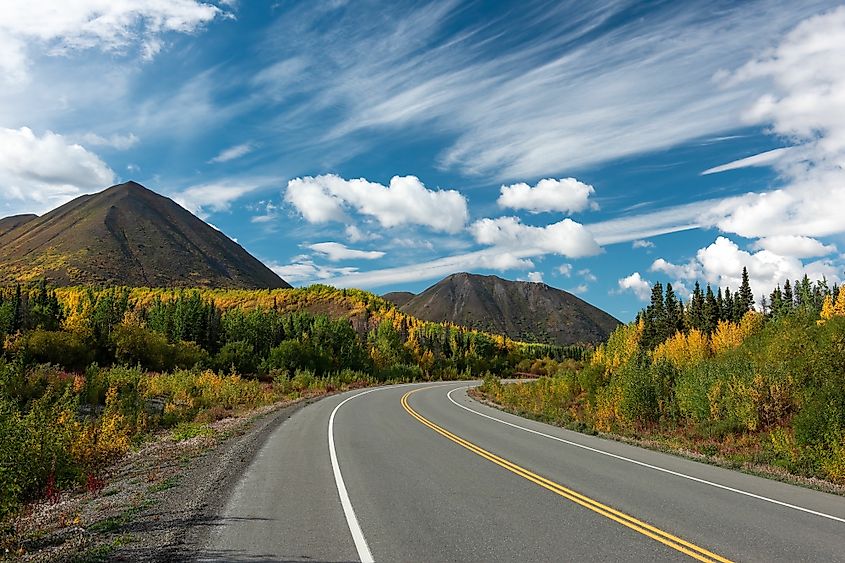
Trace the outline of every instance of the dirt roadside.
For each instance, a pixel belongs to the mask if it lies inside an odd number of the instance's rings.
[[[318,396],[262,408],[239,417],[225,419],[203,427],[203,433],[185,440],[164,433],[130,454],[108,472],[104,489],[96,492],[80,491],[64,493],[60,499],[34,505],[22,513],[16,522],[18,543],[0,556],[1,560],[48,562],[146,561],[191,561],[215,525],[215,518],[242,473],[275,429],[300,409],[322,398]]]

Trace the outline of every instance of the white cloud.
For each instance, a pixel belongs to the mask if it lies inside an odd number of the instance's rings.
[[[542,227],[536,227],[522,224],[518,217],[502,217],[494,219],[485,218],[475,222],[469,228],[478,244],[493,246],[505,249],[532,249],[534,255],[551,253],[572,258],[576,258],[595,255],[601,252],[601,249],[587,229],[582,225],[568,218]]]
[[[386,9],[376,15],[342,14],[322,25],[302,25],[302,20],[325,21],[318,7],[286,19],[274,35],[302,48],[284,57],[310,68],[309,78],[293,84],[306,102],[292,105],[279,120],[302,119],[303,115],[341,114],[333,131],[311,143],[361,138],[360,131],[401,131],[428,129],[455,135],[456,141],[441,154],[442,166],[503,179],[538,177],[655,150],[736,129],[737,117],[749,98],[760,92],[765,80],[729,84],[712,78],[726,62],[746,60],[800,20],[826,6],[824,1],[731,3],[712,13],[697,8],[649,10],[648,17],[623,19],[630,3],[594,4],[575,10],[555,6],[544,11],[541,27],[533,9],[454,32],[460,2],[446,1],[398,11]],[[269,96],[288,91],[293,73],[286,66]],[[618,25],[603,25],[610,21],[625,21]],[[488,49],[495,44],[495,57]]]
[[[651,283],[644,279],[639,272],[635,272],[624,278],[618,280],[618,286],[620,291],[629,291],[633,293],[642,301],[648,301],[651,293]]]
[[[249,143],[244,143],[227,148],[208,161],[208,163],[223,163],[240,158],[252,152],[255,148],[253,144]]]
[[[347,180],[332,174],[313,177],[296,178],[289,182],[285,194],[285,200],[296,208],[307,221],[314,223],[345,220],[347,209],[375,218],[382,227],[389,228],[404,225],[422,225],[437,231],[453,233],[459,232],[466,224],[468,213],[466,198],[455,190],[429,190],[414,176],[394,176],[388,186],[362,179]]]
[[[780,160],[792,147],[784,147],[771,150],[707,169],[700,173],[703,175],[708,175],[728,171],[750,167],[768,166]]]
[[[655,247],[654,243],[648,240],[638,239],[639,240],[634,240],[632,244],[632,248],[636,249],[649,248],[653,248]]]
[[[581,269],[576,273],[586,281],[591,283],[597,281],[597,276],[592,273],[590,269]]]
[[[724,237],[720,236],[710,245],[697,251],[695,259],[684,265],[676,265],[660,259],[654,263],[651,270],[663,272],[675,278],[692,281],[701,278],[706,282],[718,286],[736,289],[740,286],[743,266],[748,269],[751,287],[756,297],[769,293],[777,285],[782,284],[786,279],[793,280],[802,278],[806,274],[812,281],[825,278],[830,282],[840,282],[842,265],[830,260],[819,260],[805,263],[797,257],[779,254],[766,249],[751,253],[740,249],[736,243]]]
[[[53,0],[3,1],[3,16],[0,20],[0,47],[2,78],[9,82],[21,82],[27,78],[27,48],[37,47],[50,55],[64,55],[74,51],[96,49],[111,53],[123,53],[135,46],[143,58],[151,58],[161,49],[164,35],[169,32],[190,33],[224,13],[212,4],[190,0],[169,0],[165,2],[157,0],[116,1],[112,0],[79,0],[63,2],[59,9]]]
[[[0,128],[0,197],[6,199],[4,213],[32,211],[46,211],[83,193],[102,190],[115,182],[115,174],[97,155],[74,143],[61,135],[48,131],[39,136],[27,127],[17,129]]]
[[[529,282],[538,283],[542,283],[543,281],[543,273],[538,271],[532,271],[534,272],[529,272],[527,276]]]
[[[231,203],[250,193],[265,189],[280,181],[274,178],[225,178],[217,181],[191,186],[172,194],[173,199],[188,210],[203,218],[207,217],[209,213],[229,211],[231,207]],[[261,218],[256,222],[262,222]]]
[[[823,257],[838,251],[835,245],[826,245],[819,241],[810,237],[800,236],[781,235],[764,238],[757,241],[753,245],[755,249],[767,250],[779,255],[800,258]]]
[[[582,294],[586,293],[589,289],[588,285],[583,283],[567,290],[571,293],[578,294]]]
[[[572,272],[573,268],[572,264],[566,263],[565,263],[558,267],[558,272],[562,275],[566,277],[571,277]]]
[[[370,260],[374,260],[383,257],[386,253],[379,251],[367,251],[352,249],[340,243],[334,242],[325,242],[308,245],[309,249],[324,255],[331,261],[335,261],[355,259]]]
[[[699,267],[694,261],[687,264],[677,265],[669,262],[662,258],[659,258],[652,263],[650,270],[654,272],[661,272],[675,279],[688,279],[693,280],[700,276],[701,272]]]
[[[533,187],[525,183],[519,183],[508,186],[503,185],[500,189],[500,195],[497,202],[500,207],[528,210],[533,213],[550,212],[555,211],[569,213],[580,212],[590,206],[589,197],[595,193],[593,186],[583,183],[572,177],[559,179],[542,179]],[[591,207],[598,208],[594,202]]]
[[[89,146],[100,146],[112,148],[118,150],[126,150],[136,145],[140,140],[135,134],[131,133],[125,135],[115,134],[105,137],[89,132],[79,137],[81,142]]]
[[[335,268],[337,267],[328,267],[316,264],[309,257],[300,256],[294,258],[290,264],[280,264],[271,262],[267,266],[286,281],[292,284],[302,282],[323,282],[337,276],[344,276],[351,275],[357,272],[357,268],[351,267]]]

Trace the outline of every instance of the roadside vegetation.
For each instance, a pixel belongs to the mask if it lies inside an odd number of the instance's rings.
[[[812,283],[807,278],[778,288],[764,300],[760,312],[752,309],[753,300],[746,277],[740,292],[696,288],[688,304],[682,304],[670,286],[655,284],[650,305],[631,324],[620,326],[587,362],[549,363],[546,376],[530,384],[503,384],[496,378],[487,378],[478,393],[509,410],[581,431],[613,433],[704,456],[716,456],[735,466],[767,466],[775,470],[845,484],[845,288],[829,287],[824,281]]]
[[[175,437],[199,436],[205,431],[204,425],[232,415],[284,400],[381,383],[464,378],[487,372],[504,375],[529,368],[537,358],[584,357],[584,349],[525,344],[456,326],[424,322],[400,313],[393,305],[367,292],[318,286],[303,289],[266,291],[93,288],[51,289],[41,284],[0,289],[0,519],[14,513],[25,501],[58,497],[63,489],[83,485],[94,491],[104,485],[104,470],[154,433],[167,430]]]

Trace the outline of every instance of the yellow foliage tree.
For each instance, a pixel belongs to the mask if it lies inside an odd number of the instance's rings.
[[[681,332],[676,333],[673,337],[660,344],[653,352],[653,359],[658,360],[666,360],[676,367],[682,369],[700,362],[707,358],[711,353],[711,347],[709,339],[705,333],[693,328],[688,334]]]

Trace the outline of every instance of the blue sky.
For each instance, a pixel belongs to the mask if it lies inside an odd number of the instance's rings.
[[[343,2],[79,1],[56,12],[49,0],[12,1],[0,29],[0,215],[46,211],[74,197],[130,178],[173,198],[246,247],[295,286],[318,282],[369,289],[420,291],[451,272],[470,271],[546,283],[571,291],[624,320],[633,318],[653,281],[672,282],[684,296],[696,280],[736,288],[742,267],[747,265],[758,297],[787,277],[843,279],[845,236],[845,9],[832,2]]]

